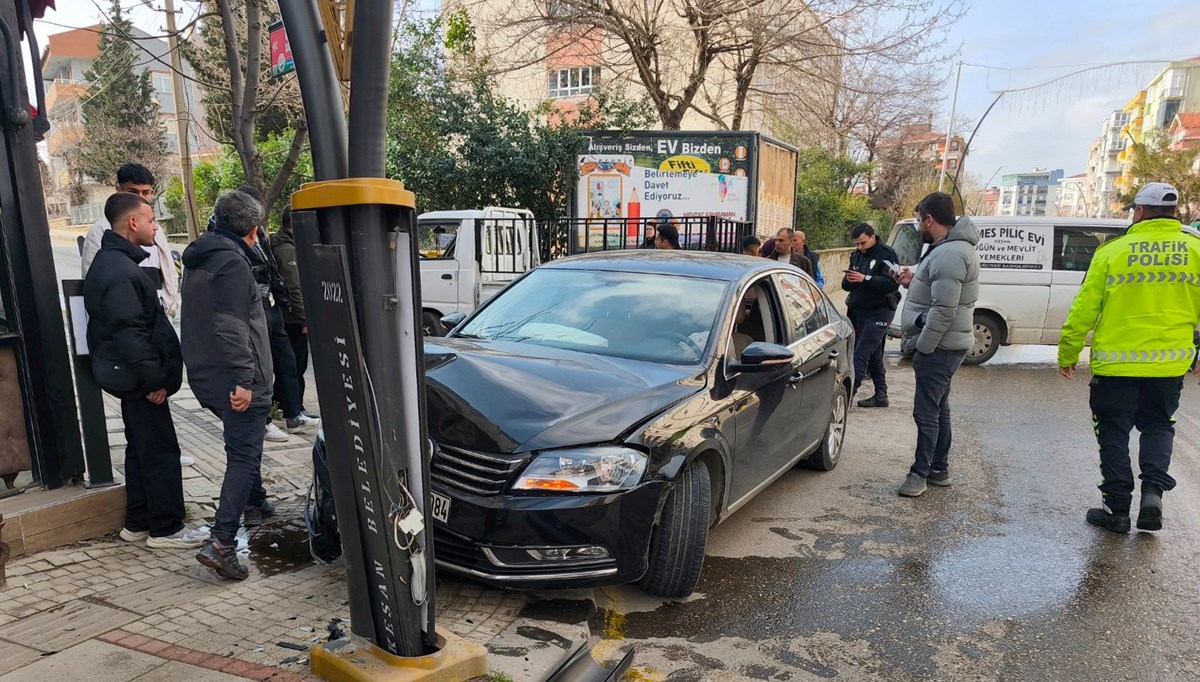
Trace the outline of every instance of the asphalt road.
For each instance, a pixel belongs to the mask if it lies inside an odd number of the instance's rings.
[[[628,587],[601,589],[592,631],[604,635],[596,656],[607,660],[636,645],[635,680],[1165,680],[1200,679],[1200,412],[1196,379],[1187,379],[1172,468],[1179,487],[1166,497],[1164,531],[1114,535],[1084,523],[1085,510],[1099,501],[1096,446],[1086,406],[1088,375],[1063,381],[1053,368],[1053,348],[1031,348],[996,356],[1021,363],[961,369],[954,385],[955,442],[951,462],[954,484],[910,500],[895,495],[910,463],[916,433],[911,421],[912,375],[908,365],[891,367],[892,406],[884,410],[854,410],[841,463],[833,472],[791,471],[713,532],[698,593],[683,603],[662,603]]]

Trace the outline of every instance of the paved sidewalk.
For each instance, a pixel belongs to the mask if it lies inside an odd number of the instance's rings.
[[[304,679],[309,675],[307,647],[330,638],[330,626],[349,632],[345,576],[342,564],[319,565],[309,556],[302,512],[311,474],[311,442],[315,432],[281,443],[267,443],[263,463],[263,483],[279,508],[275,519],[246,533],[251,573],[246,582],[224,582],[194,560],[195,550],[156,551],[111,537],[20,558],[7,565],[8,587],[0,593],[0,680],[57,680],[84,673],[90,681],[271,679],[282,682]],[[184,470],[184,485],[190,523],[211,522],[225,466],[220,421],[201,408],[186,387],[171,402],[182,450],[197,462]],[[438,627],[485,645],[514,625],[530,598],[524,593],[494,590],[445,575],[438,575]],[[114,466],[123,469],[124,442],[118,404],[110,400],[107,404]],[[306,403],[316,409],[315,394]]]

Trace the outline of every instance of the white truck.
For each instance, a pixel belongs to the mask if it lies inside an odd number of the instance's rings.
[[[538,235],[532,212],[521,209],[489,207],[481,210],[460,210],[428,212],[418,216],[423,331],[425,335],[442,336],[448,331],[442,321],[443,317],[457,313],[469,314],[514,279],[541,263]]]

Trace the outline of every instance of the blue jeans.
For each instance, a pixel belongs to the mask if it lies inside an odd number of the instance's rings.
[[[261,479],[261,464],[266,426],[270,407],[250,407],[246,412],[236,412],[228,408],[219,414],[223,423],[227,463],[217,511],[211,535],[223,544],[233,544],[239,527],[244,509],[248,506],[261,506],[267,498]]]
[[[941,473],[948,470],[948,456],[952,443],[951,415],[949,399],[952,377],[964,360],[966,351],[949,351],[938,348],[931,354],[915,353],[912,362],[916,379],[913,415],[918,431],[915,460],[909,472],[925,479],[932,473]]]

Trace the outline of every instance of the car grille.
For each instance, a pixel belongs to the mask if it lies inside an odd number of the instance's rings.
[[[495,495],[503,492],[515,472],[527,459],[527,454],[486,454],[439,444],[431,461],[431,477],[436,481],[455,488],[480,495]]]

